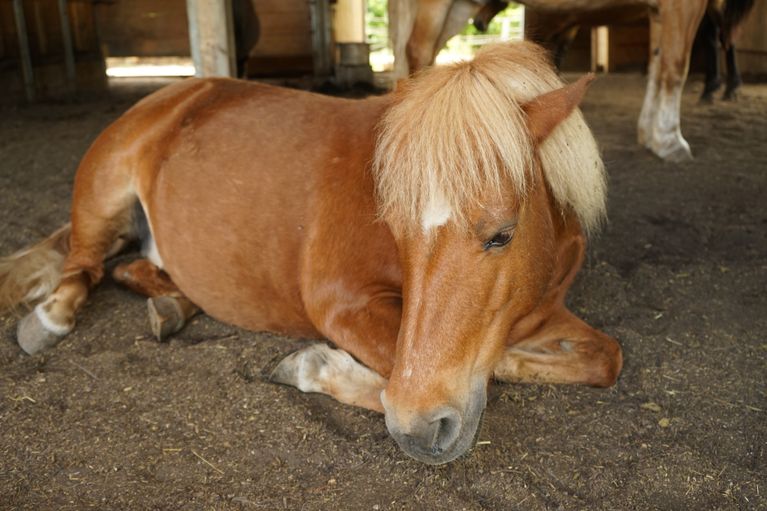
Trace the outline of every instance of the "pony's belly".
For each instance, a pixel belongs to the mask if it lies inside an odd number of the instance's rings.
[[[177,165],[173,158],[161,168],[148,207],[148,218],[163,267],[182,292],[205,312],[219,320],[253,330],[265,330],[294,335],[315,337],[319,335],[306,315],[300,289],[300,255],[303,242],[303,209],[287,206],[306,199],[290,196],[296,188],[257,186],[247,182],[231,167],[210,173],[207,165]]]
[[[180,219],[169,217],[158,224],[157,235],[160,241],[158,246],[164,268],[185,296],[211,316],[221,321],[256,331],[270,331],[289,335],[315,337],[320,336],[305,314],[297,283],[273,277],[283,273],[280,268],[285,262],[274,264],[243,264],[247,250],[246,240],[234,241],[195,228],[185,229],[181,237],[166,227],[175,223]]]

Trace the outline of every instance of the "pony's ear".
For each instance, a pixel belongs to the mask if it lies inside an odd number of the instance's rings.
[[[575,82],[541,95],[522,105],[528,119],[528,128],[536,144],[543,142],[561,122],[567,118],[580,103],[589,85],[595,77],[593,72],[585,75]]]

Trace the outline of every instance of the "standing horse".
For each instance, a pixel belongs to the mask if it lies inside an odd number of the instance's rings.
[[[598,11],[628,8],[646,8],[650,13],[652,25],[651,36],[652,55],[650,60],[647,90],[638,122],[638,141],[664,160],[681,161],[693,158],[689,146],[682,135],[680,124],[681,95],[688,70],[690,52],[697,28],[709,4],[720,4],[722,0],[519,0],[520,3],[548,15],[585,15]],[[432,64],[438,52],[452,36],[458,33],[470,18],[491,0],[389,0],[390,35],[395,55],[395,77],[402,76]]]
[[[738,70],[734,40],[740,26],[754,6],[754,0],[727,0],[709,5],[699,29],[699,33],[705,58],[705,86],[700,101],[708,103],[713,102],[713,95],[722,85],[720,74],[720,43],[725,51],[725,65],[726,87],[722,98],[726,100],[735,100],[742,81]],[[573,13],[542,16],[534,11],[526,13],[526,24],[525,31],[531,39],[550,50],[556,67],[560,68],[565,54],[577,35],[580,28],[636,22],[646,19],[648,14],[647,8],[642,6],[634,6],[615,9],[584,13]],[[508,7],[506,0],[490,0],[473,16],[473,23],[477,30],[485,32],[493,18]],[[530,23],[531,14],[535,15],[535,22]]]
[[[105,258],[118,252],[128,240],[142,238],[146,258],[116,267],[114,278],[150,296],[150,308],[176,330],[196,305],[215,318],[247,328],[331,340],[338,350],[319,343],[285,357],[272,373],[273,380],[384,413],[388,430],[407,454],[426,463],[448,462],[470,449],[485,405],[488,379],[613,385],[622,366],[621,350],[614,339],[582,322],[564,306],[564,298],[584,258],[585,233],[597,226],[604,212],[605,182],[597,146],[577,107],[591,78],[563,87],[542,49],[527,42],[487,48],[471,62],[429,70],[406,82],[392,95],[361,100],[346,100],[229,79],[192,79],[167,87],[140,101],[99,136],[82,160],[75,179],[71,222],[36,246],[0,261],[0,306],[32,299],[42,299],[18,326],[18,343],[29,353],[51,346],[74,328],[76,312],[103,275]]]

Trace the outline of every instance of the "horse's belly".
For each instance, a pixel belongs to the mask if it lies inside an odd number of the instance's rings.
[[[208,314],[220,320],[253,330],[266,330],[301,336],[319,336],[306,314],[301,295],[299,274],[301,251],[304,240],[304,218],[307,178],[292,174],[293,170],[269,168],[269,172],[258,172],[252,162],[268,160],[270,155],[241,154],[227,150],[225,160],[214,151],[206,151],[207,156],[188,152],[183,143],[161,167],[145,208],[163,266],[181,291]]]

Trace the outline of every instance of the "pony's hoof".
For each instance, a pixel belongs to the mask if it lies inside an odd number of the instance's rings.
[[[729,101],[733,102],[738,100],[739,96],[739,90],[737,89],[732,89],[734,90],[727,89],[721,98],[725,101]]]
[[[35,311],[26,315],[19,323],[17,329],[17,341],[22,350],[28,354],[33,355],[54,346],[60,341],[63,336],[52,332],[46,328]]]
[[[181,306],[176,298],[169,296],[160,296],[147,299],[147,306],[151,329],[153,334],[158,341],[162,341],[182,329],[185,324],[185,317]]]
[[[292,353],[282,359],[268,377],[270,382],[292,386],[304,392],[323,392],[322,386],[318,385],[322,376],[334,367],[335,358],[345,356],[351,358],[348,354],[339,350],[335,350],[323,343],[318,343]]]

